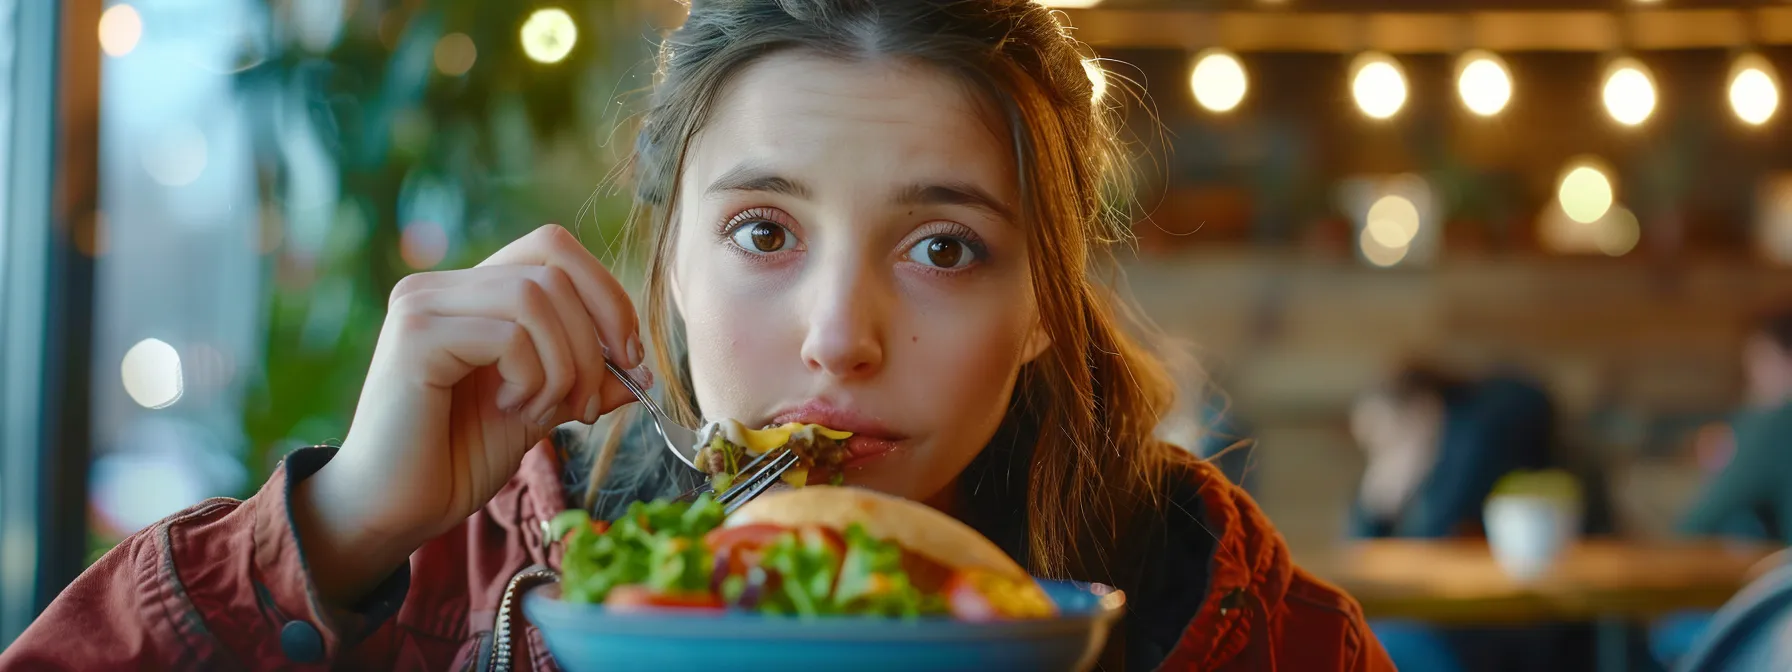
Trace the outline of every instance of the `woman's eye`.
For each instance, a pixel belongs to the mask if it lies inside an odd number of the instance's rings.
[[[908,255],[909,259],[917,263],[945,269],[961,268],[969,265],[976,260],[976,254],[969,244],[957,238],[945,236],[934,236],[922,240],[909,250]]]
[[[769,254],[788,249],[794,245],[794,238],[786,228],[771,221],[750,222],[736,228],[732,235],[734,243],[747,251],[759,254]]]

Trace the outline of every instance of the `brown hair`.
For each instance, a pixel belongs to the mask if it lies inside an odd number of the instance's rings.
[[[1114,196],[1127,194],[1116,109],[1095,99],[1079,46],[1053,11],[1026,0],[694,0],[688,20],[660,45],[656,83],[636,146],[637,231],[651,238],[644,302],[656,371],[673,373],[665,388],[665,407],[688,423],[698,419],[668,284],[676,183],[687,150],[729,78],[768,53],[799,49],[843,59],[897,59],[926,64],[963,79],[1001,112],[1012,136],[1038,310],[1052,345],[1040,357],[1022,367],[1008,413],[995,437],[979,460],[1004,459],[1003,470],[1025,473],[1012,509],[1024,518],[1024,561],[1035,574],[1112,581],[1107,559],[1146,507],[1157,507],[1171,468],[1192,457],[1151,437],[1173,393],[1165,365],[1125,331],[1129,308],[1091,272],[1100,266],[1109,244],[1123,239],[1130,229]],[[615,458],[620,431],[616,427],[594,459],[588,504]]]

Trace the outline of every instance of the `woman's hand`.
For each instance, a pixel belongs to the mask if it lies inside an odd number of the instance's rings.
[[[394,291],[349,433],[335,459],[295,488],[292,507],[314,579],[327,600],[339,605],[354,601],[400,565],[418,545],[456,526],[480,508],[515,474],[525,453],[559,424],[574,420],[588,423],[634,398],[604,367],[605,355],[650,385],[632,303],[610,273],[565,229],[550,224],[510,244],[473,269],[411,274]]]

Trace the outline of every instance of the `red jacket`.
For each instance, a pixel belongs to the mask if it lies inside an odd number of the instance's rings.
[[[495,614],[510,578],[529,566],[550,561],[541,550],[541,523],[566,508],[558,463],[552,451],[538,449],[527,456],[517,476],[480,511],[454,530],[430,542],[353,613],[328,610],[318,601],[298,547],[287,506],[289,486],[329,461],[333,449],[306,449],[293,453],[259,492],[247,500],[211,499],[135,534],[82,574],[0,657],[0,670],[239,669],[312,669],[465,670],[482,666],[489,656]],[[1207,579],[1208,595],[1160,670],[1312,670],[1393,671],[1392,663],[1368,630],[1355,600],[1294,566],[1282,539],[1250,500],[1212,467],[1198,467],[1204,524],[1219,536]],[[515,669],[554,669],[537,632],[526,627],[513,645]]]

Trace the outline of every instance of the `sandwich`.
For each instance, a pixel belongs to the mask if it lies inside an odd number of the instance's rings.
[[[719,612],[734,610],[808,618],[836,616],[949,617],[970,622],[1051,617],[1057,607],[1025,571],[992,542],[964,524],[919,503],[858,488],[813,486],[765,494],[726,517],[707,495],[692,503],[660,502],[632,504],[628,514],[613,523],[592,523],[576,510],[557,518],[550,533],[565,544],[561,569],[564,600],[601,604],[613,611],[692,609]]]

